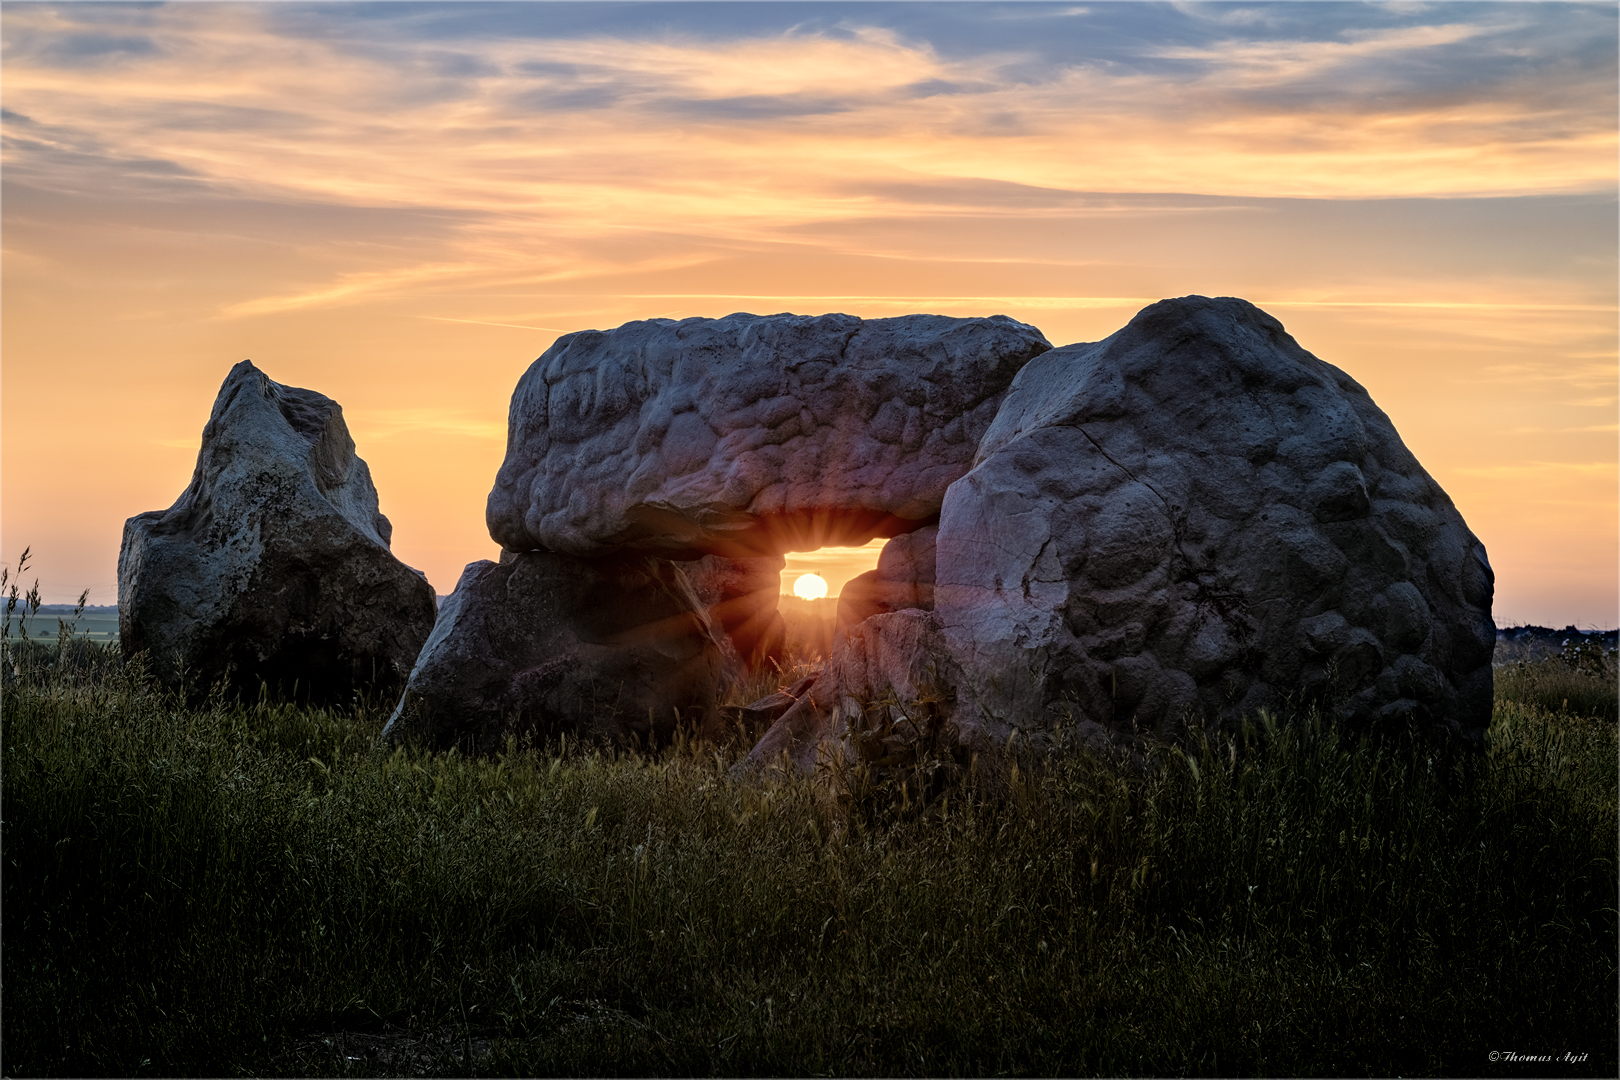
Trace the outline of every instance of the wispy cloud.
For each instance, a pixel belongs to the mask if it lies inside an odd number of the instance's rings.
[[[1620,424],[1614,423],[1561,427],[1529,426],[1510,428],[1508,434],[1576,434],[1599,433],[1615,433],[1620,432]]]
[[[342,274],[336,281],[305,291],[284,295],[260,297],[225,306],[218,315],[223,318],[238,318],[278,313],[313,307],[327,306],[357,299],[404,293],[440,281],[462,278],[486,269],[480,264],[470,262],[447,265],[424,265],[384,271],[371,271]]]
[[[565,333],[569,331],[558,328],[484,320],[463,319],[439,316],[409,316],[425,320],[490,326],[531,331],[539,331],[555,333]]]
[[[1615,359],[1604,361],[1569,362],[1561,363],[1521,361],[1516,363],[1486,365],[1479,376],[1483,380],[1504,384],[1533,385],[1545,387],[1570,386],[1588,389],[1614,386],[1617,374]]]
[[[1344,67],[1373,59],[1400,56],[1478,38],[1488,31],[1486,27],[1464,23],[1454,23],[1348,33],[1340,40],[1258,40],[1247,42],[1222,41],[1212,46],[1180,46],[1153,50],[1150,55],[1171,59],[1197,61],[1225,74],[1230,84],[1240,86],[1273,86],[1306,78],[1319,79],[1341,72]]]

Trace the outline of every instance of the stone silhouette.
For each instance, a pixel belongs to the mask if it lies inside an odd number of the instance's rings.
[[[635,555],[586,560],[535,550],[469,565],[442,609],[383,737],[487,752],[499,748],[507,737],[540,738],[560,734],[628,744],[662,742],[684,721],[699,730],[714,727],[723,656],[703,606],[680,570],[668,560]]]
[[[435,595],[425,578],[390,554],[391,528],[335,401],[313,391],[280,385],[245,360],[230,371],[212,408],[190,484],[169,510],[143,513],[127,520],[119,561],[120,638],[125,655],[146,651],[154,674],[165,683],[203,693],[222,678],[237,692],[253,694],[263,685],[319,703],[348,703],[357,690],[397,695],[435,621]]]

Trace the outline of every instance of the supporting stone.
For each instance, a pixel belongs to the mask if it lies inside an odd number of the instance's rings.
[[[559,734],[625,745],[650,745],[666,741],[681,722],[701,731],[714,725],[723,657],[704,610],[681,571],[670,561],[645,556],[587,560],[534,550],[470,564],[447,601],[382,737],[388,741],[414,740],[435,747],[461,746],[474,751],[497,750],[508,737],[540,741]]]

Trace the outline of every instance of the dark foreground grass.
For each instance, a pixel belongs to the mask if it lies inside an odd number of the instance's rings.
[[[973,775],[925,807],[892,783],[851,805],[821,784],[779,776],[748,784],[726,779],[733,753],[684,744],[644,756],[559,746],[486,760],[373,749],[383,714],[216,702],[191,710],[145,686],[137,671],[81,668],[8,685],[3,700],[3,1069],[6,1074],[923,1074],[1616,1075],[1616,729],[1613,723],[1499,698],[1484,765],[1468,782],[1442,776],[1422,747],[1348,747],[1310,724],[1207,741],[1192,758],[1166,749],[1153,774],[1117,773],[1078,756],[990,780]],[[1492,1051],[1559,1058],[1539,1064],[1490,1059]]]

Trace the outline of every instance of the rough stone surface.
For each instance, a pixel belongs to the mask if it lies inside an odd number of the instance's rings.
[[[876,569],[861,574],[847,582],[840,593],[837,616],[837,634],[844,635],[853,626],[874,615],[913,609],[930,611],[934,605],[936,526],[927,527],[895,537],[883,546]]]
[[[440,610],[438,620],[410,675],[410,682],[384,732],[384,740],[414,739],[436,746],[460,745],[479,752],[495,749],[509,736],[545,738],[557,733],[619,743],[663,741],[680,721],[704,730],[714,724],[722,655],[703,607],[681,570],[667,560],[643,557],[584,560],[536,550],[470,564]]]
[[[507,454],[486,507],[490,535],[508,551],[544,549],[585,557],[630,550],[681,558],[764,555],[894,535],[935,519],[946,488],[972,465],[975,449],[1018,369],[1051,346],[1036,329],[1002,316],[966,320],[925,314],[865,321],[849,316],[735,315],[721,319],[651,320],[563,336],[526,371],[512,396]]]
[[[153,673],[170,686],[186,680],[200,693],[224,676],[237,691],[256,693],[261,682],[318,702],[346,703],[357,689],[396,694],[434,623],[434,593],[425,578],[389,553],[391,531],[364,461],[357,457],[339,405],[322,394],[276,383],[244,360],[225,379],[207,422],[192,482],[169,510],[142,513],[126,521],[119,563],[120,638],[125,655],[147,651]]]
[[[742,559],[713,555],[680,565],[701,604],[707,609],[712,624],[722,637],[727,666],[739,675],[754,672],[773,661],[782,662],[786,628],[778,608],[781,575],[786,559],[780,555]]]
[[[1082,719],[1122,733],[1135,724],[1164,735],[1176,735],[1189,715],[1219,721],[1316,699],[1353,731],[1418,723],[1478,746],[1491,713],[1492,573],[1484,549],[1360,384],[1298,346],[1277,320],[1240,299],[1187,297],[1153,304],[1104,341],[1052,350],[1023,367],[980,446],[976,466],[947,492],[938,531],[935,607],[949,651],[967,674],[958,688],[957,724],[995,740],[1009,727]]]

